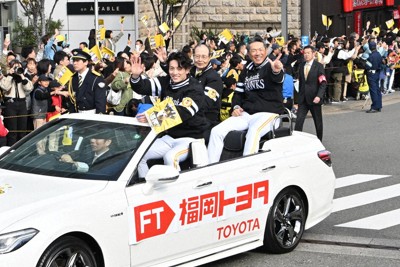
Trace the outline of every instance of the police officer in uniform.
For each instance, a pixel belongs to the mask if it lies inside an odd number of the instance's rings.
[[[69,90],[71,102],[74,104],[74,112],[85,113],[106,113],[106,86],[104,80],[101,75],[88,67],[88,63],[91,58],[89,54],[80,49],[76,49],[72,51],[73,68],[74,66],[75,73],[72,77],[69,83]]]
[[[379,52],[377,51],[375,42],[371,41],[369,44],[369,47],[372,52],[368,59],[366,66],[367,72],[367,80],[370,87],[370,94],[372,102],[370,110],[366,111],[368,113],[373,113],[380,112],[382,107],[382,97],[379,85],[379,75],[382,63],[382,58]]]

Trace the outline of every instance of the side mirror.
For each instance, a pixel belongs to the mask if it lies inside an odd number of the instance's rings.
[[[160,184],[170,183],[175,181],[179,178],[179,174],[178,170],[171,166],[161,165],[153,165],[155,166],[151,167],[147,174],[145,178],[146,182],[143,189],[143,194],[148,195],[152,193],[154,189],[155,185]]]

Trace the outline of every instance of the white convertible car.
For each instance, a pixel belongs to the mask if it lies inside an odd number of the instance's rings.
[[[132,118],[116,116],[71,114],[58,119],[40,128],[10,148],[0,148],[0,267],[41,267],[74,266],[105,267],[199,265],[261,246],[266,252],[283,253],[291,251],[298,245],[304,231],[320,222],[331,213],[335,176],[331,166],[330,154],[314,135],[293,131],[291,125],[273,131],[260,144],[259,153],[249,156],[241,156],[244,138],[243,132],[233,132],[227,136],[221,161],[215,164],[208,164],[205,144],[200,140],[192,143],[189,160],[182,163],[180,172],[171,167],[154,162],[145,179],[137,177],[137,164],[156,137],[154,130]],[[94,150],[90,140],[101,135],[107,139],[111,154],[93,163],[87,160]],[[74,160],[65,163],[65,157]]]

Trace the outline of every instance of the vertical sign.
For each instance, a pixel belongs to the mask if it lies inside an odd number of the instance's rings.
[[[362,30],[362,20],[361,11],[355,11],[354,14],[354,28],[355,32],[359,34],[361,36],[363,31]]]

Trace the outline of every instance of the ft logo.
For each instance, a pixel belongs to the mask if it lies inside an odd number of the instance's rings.
[[[145,239],[159,235],[165,234],[169,227],[175,215],[174,211],[163,201],[159,201],[150,203],[135,207],[134,209],[135,223],[136,241],[138,242]]]

